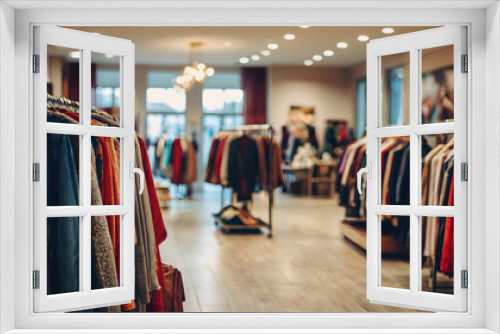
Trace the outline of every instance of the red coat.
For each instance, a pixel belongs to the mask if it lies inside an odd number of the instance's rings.
[[[174,184],[184,184],[184,169],[182,156],[183,152],[180,140],[181,139],[177,138],[172,143],[170,159],[170,163],[172,167],[172,173],[171,182]]]
[[[454,267],[454,217],[447,217],[446,219],[444,236],[443,243],[442,254],[440,266],[441,271],[446,274],[452,274]],[[454,206],[454,173],[451,182],[449,198],[448,202],[448,206]]]

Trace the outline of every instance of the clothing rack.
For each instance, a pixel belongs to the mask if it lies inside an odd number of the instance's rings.
[[[268,186],[273,183],[268,181],[268,184],[264,189],[268,192],[268,222],[265,222],[259,219],[260,223],[257,225],[233,225],[225,224],[219,217],[215,217],[215,224],[221,226],[225,231],[236,230],[259,230],[262,228],[267,228],[269,232],[267,237],[272,238],[272,218],[273,196],[273,191],[272,186]],[[224,132],[241,132],[245,133],[249,132],[256,133],[261,133],[268,136],[269,140],[273,138],[274,131],[271,125],[267,124],[262,125],[242,125],[231,127],[225,127],[221,130]],[[224,187],[221,186],[221,209],[224,208]],[[272,162],[272,149],[269,149],[269,161]],[[232,204],[234,196],[232,191],[231,200],[231,204]],[[268,174],[272,182],[272,173]],[[244,206],[246,206],[245,202]]]

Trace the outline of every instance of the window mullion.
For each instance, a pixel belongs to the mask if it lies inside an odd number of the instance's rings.
[[[410,206],[413,212],[410,216],[410,292],[413,294],[420,290],[420,281],[421,246],[419,242],[419,218],[413,210],[419,203],[420,185],[420,150],[419,137],[414,131],[415,127],[419,124],[420,100],[420,83],[419,76],[420,62],[419,51],[416,49],[410,49],[410,127],[411,129],[410,136]]]

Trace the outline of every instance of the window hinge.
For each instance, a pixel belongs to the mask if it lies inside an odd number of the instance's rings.
[[[461,288],[463,289],[467,289],[468,287],[468,271],[466,270],[461,270]]]
[[[468,55],[462,54],[461,57],[461,73],[468,73]]]
[[[468,181],[468,164],[466,163],[461,163],[461,181]]]
[[[36,54],[34,54],[33,57],[33,73],[40,73],[40,55]]]
[[[38,182],[40,181],[40,164],[38,163],[34,163],[33,166],[33,181]]]
[[[38,270],[34,270],[33,273],[32,281],[33,281],[32,285],[33,289],[40,289],[40,271]]]

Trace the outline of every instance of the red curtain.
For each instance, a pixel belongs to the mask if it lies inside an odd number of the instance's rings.
[[[241,86],[244,92],[243,113],[244,124],[267,124],[267,91],[266,68],[243,68],[241,71]]]

